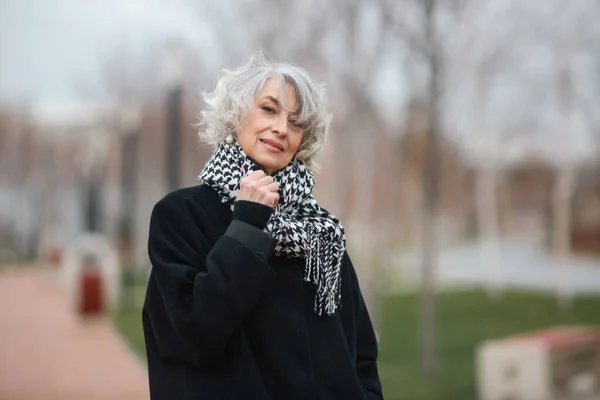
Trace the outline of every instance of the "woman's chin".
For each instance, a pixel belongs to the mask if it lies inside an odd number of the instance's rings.
[[[285,167],[285,165],[280,165],[282,164],[279,160],[275,160],[271,157],[257,157],[254,161],[259,165],[264,172],[270,175],[276,172]]]

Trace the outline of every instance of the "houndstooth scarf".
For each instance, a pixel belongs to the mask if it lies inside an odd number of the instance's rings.
[[[338,219],[320,207],[312,193],[315,183],[314,177],[301,161],[292,160],[286,167],[273,175],[274,180],[279,186],[280,199],[264,231],[273,236],[277,241],[273,254],[306,258],[304,280],[312,283],[317,287],[314,305],[315,313],[331,315],[335,313],[341,299],[341,265],[346,245],[344,229]],[[202,181],[216,190],[220,196],[223,203],[229,203],[232,209],[239,189],[239,184],[244,170],[248,174],[258,167],[244,152],[237,142],[231,144],[221,143],[208,161],[199,177]]]

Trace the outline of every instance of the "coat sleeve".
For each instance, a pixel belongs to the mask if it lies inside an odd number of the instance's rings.
[[[275,276],[275,271],[267,264],[275,244],[274,238],[250,224],[234,219],[224,235],[211,248],[204,232],[202,217],[191,211],[193,207],[179,198],[167,196],[155,205],[151,216],[148,248],[152,271],[143,311],[150,321],[154,342],[161,356],[174,358],[200,365],[210,365],[219,358],[233,333],[240,325]]]
[[[383,400],[382,388],[378,372],[377,362],[378,352],[378,344],[370,317],[360,289],[360,287],[356,272],[349,258],[347,258],[350,267],[356,324],[356,370],[367,400]]]

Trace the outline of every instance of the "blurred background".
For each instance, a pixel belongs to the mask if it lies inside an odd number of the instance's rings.
[[[341,219],[346,228],[348,244],[380,342],[380,372],[387,399],[487,399],[480,354],[484,342],[555,326],[600,324],[600,30],[600,1],[596,0],[331,0],[327,2],[277,0],[184,0],[78,1],[4,0],[0,2],[0,257],[0,285],[6,289],[0,304],[0,326],[10,326],[13,333],[0,333],[6,342],[37,338],[44,330],[25,335],[29,325],[14,323],[18,309],[27,315],[40,270],[47,264],[61,264],[85,237],[102,238],[117,259],[119,298],[106,321],[134,351],[140,370],[145,362],[140,316],[149,265],[146,248],[149,216],[154,204],[172,189],[194,185],[211,151],[198,143],[197,134],[202,89],[212,89],[222,69],[239,67],[258,48],[276,59],[300,64],[328,88],[329,107],[334,117],[315,192],[321,204]],[[573,377],[588,376],[588,386],[600,390],[600,358],[597,345],[580,351],[591,360],[569,367]],[[551,386],[569,398],[566,389],[555,380]],[[7,366],[7,352],[0,352],[0,370]]]

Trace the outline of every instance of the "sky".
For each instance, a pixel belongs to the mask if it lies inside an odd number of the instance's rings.
[[[82,87],[101,87],[101,69],[119,46],[135,53],[132,57],[140,57],[143,50],[170,37],[180,38],[208,63],[219,55],[219,50],[211,46],[219,42],[212,37],[211,29],[199,10],[190,5],[203,3],[185,0],[0,0],[0,101],[23,102],[42,114],[72,116],[85,102]],[[554,39],[547,40],[548,45],[542,47],[535,43],[528,47],[520,38],[505,45],[516,57],[516,72],[523,72],[521,78],[500,68],[495,86],[489,99],[491,123],[496,129],[514,132],[529,130],[528,119],[533,119],[537,130],[545,134],[562,126],[551,91],[542,95],[544,88],[552,88],[553,62],[556,58]],[[501,22],[514,24],[518,14],[508,14],[492,6],[527,5],[532,9],[523,14],[520,25],[526,34],[535,31],[526,20],[534,16],[547,23],[549,34],[556,35],[556,17],[548,3],[561,4],[561,0],[528,0],[524,4],[518,0],[487,0],[487,10],[477,19],[476,36],[487,39],[481,42],[484,51],[496,33],[506,31]],[[395,102],[402,98],[404,73],[394,67],[401,63],[395,58],[388,69],[382,67],[379,76],[374,77],[375,89],[385,100],[391,119],[397,119],[398,108]],[[467,75],[457,80],[452,92],[452,101],[446,106],[450,115],[460,118],[469,108],[474,96],[469,91],[474,79]],[[593,0],[581,0],[568,9],[576,13],[561,25],[576,30],[575,26],[595,26],[595,14],[589,12]],[[579,79],[579,92],[586,95],[588,103],[597,100],[592,78]],[[592,77],[596,71],[589,69],[590,61],[582,57],[574,59],[573,67],[585,77]],[[210,20],[214,27],[226,29],[218,21]],[[456,63],[459,72],[465,69],[465,63]],[[227,7],[233,4],[225,0],[219,1]],[[473,123],[473,115],[464,115]],[[512,127],[513,121],[522,125]],[[551,16],[542,15],[546,10]]]
[[[219,50],[211,47],[216,41],[211,39],[212,32],[202,17],[200,9],[190,5],[195,2],[187,0],[124,0],[0,0],[0,101],[23,102],[33,108],[33,112],[45,119],[63,121],[87,109],[85,90],[102,86],[100,70],[122,45],[128,50],[141,51],[170,37],[182,38],[198,54],[202,54],[203,62],[211,64],[211,54],[218,58]],[[376,79],[377,88],[388,98],[397,98],[400,81],[393,71]],[[231,3],[223,1],[224,7],[231,7]],[[398,109],[392,105],[394,112]]]
[[[93,87],[99,78],[99,69],[117,46],[126,41],[128,50],[142,49],[145,42],[166,40],[170,36],[180,37],[188,43],[200,48],[210,42],[210,33],[202,21],[183,1],[137,0],[0,0],[0,100],[21,101],[44,107],[64,107],[79,100],[78,86],[83,82]]]

